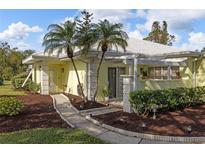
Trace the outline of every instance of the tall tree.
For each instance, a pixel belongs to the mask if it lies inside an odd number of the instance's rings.
[[[5,80],[9,80],[14,76],[20,73],[25,72],[28,66],[24,64],[22,64],[22,60],[34,52],[30,52],[18,50],[17,48],[11,48],[8,42],[0,42],[0,74]],[[29,49],[28,51],[30,51]]]
[[[167,31],[168,25],[166,21],[163,21],[162,28],[160,25],[159,21],[154,21],[152,25],[152,29],[150,33],[149,33],[147,37],[144,38],[144,40],[146,40],[162,44],[172,46],[173,41],[175,40],[175,36],[168,33],[168,29]]]
[[[117,50],[119,45],[119,47],[122,47],[126,52],[127,41],[128,37],[127,33],[122,30],[123,26],[124,25],[117,23],[119,24],[114,24],[109,22],[109,21],[105,19],[105,20],[99,22],[95,27],[98,34],[98,49],[99,51],[99,48],[102,53],[101,52],[101,56],[99,64],[97,68],[97,78],[96,89],[94,95],[94,101],[95,101],[98,90],[99,76],[100,70],[105,54],[108,50],[110,48],[114,46]]]
[[[75,42],[74,38],[76,31],[76,22],[66,21],[65,23],[61,24],[52,24],[48,26],[48,32],[44,37],[43,42],[43,46],[45,46],[45,51],[51,50],[52,51],[56,48],[58,48],[58,52],[62,52],[63,49],[66,49],[67,56],[71,61],[75,71],[82,96],[85,101],[86,99],[83,90],[80,80],[77,68],[75,62],[73,58],[74,56]]]
[[[76,31],[76,35],[75,37],[76,41],[76,45],[80,48],[81,52],[81,54],[86,55],[91,48],[97,41],[97,34],[94,28],[96,24],[92,23],[93,17],[93,13],[91,13],[85,10],[82,11],[81,12],[81,17],[80,19],[76,19],[77,24]]]

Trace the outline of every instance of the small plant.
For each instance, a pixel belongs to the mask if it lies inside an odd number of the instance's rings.
[[[103,96],[105,97],[109,97],[110,95],[110,91],[107,87],[105,88],[104,88],[102,92],[103,92]]]
[[[4,80],[2,76],[0,76],[0,86],[4,84]]]
[[[107,87],[103,89],[102,92],[106,102],[107,101],[109,100],[110,92],[110,91]]]
[[[0,115],[12,116],[17,115],[20,113],[23,107],[23,103],[15,98],[13,97],[0,97]]]

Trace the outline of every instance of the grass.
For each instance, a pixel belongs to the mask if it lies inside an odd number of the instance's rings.
[[[6,133],[0,134],[0,144],[101,144],[106,142],[89,135],[83,131],[79,129],[75,129],[71,130],[59,128],[39,128],[35,129],[25,130],[8,133]]]
[[[16,90],[12,87],[11,82],[12,81],[4,81],[4,85],[0,86],[0,96],[4,95],[11,96],[20,96],[25,95],[25,92]]]

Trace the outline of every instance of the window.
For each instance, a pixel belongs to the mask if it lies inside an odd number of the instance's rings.
[[[162,67],[162,78],[164,79],[168,79],[168,67]]]
[[[179,66],[172,66],[171,69],[170,76],[169,78],[169,74],[168,67],[166,66],[158,66],[154,67],[148,67],[147,69],[145,68],[140,68],[140,75],[141,79],[159,79],[166,80],[170,78],[171,79],[179,79],[181,78],[180,73]]]
[[[171,69],[171,79],[180,79],[181,78],[179,68],[178,66],[172,66]]]
[[[162,77],[161,74],[162,76],[161,71],[161,67],[155,67],[155,79],[162,79]]]
[[[140,68],[140,78],[143,79],[147,79],[148,77],[148,72],[147,68]]]
[[[150,79],[154,79],[155,74],[154,67],[149,67],[148,70],[148,78]]]

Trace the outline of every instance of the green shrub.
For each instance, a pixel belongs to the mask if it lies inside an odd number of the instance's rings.
[[[0,115],[13,116],[19,114],[23,107],[23,103],[15,98],[13,97],[0,97]]]
[[[28,90],[31,91],[35,92],[36,94],[40,89],[40,84],[37,84],[31,81],[29,82],[28,83]]]
[[[4,84],[4,80],[2,76],[0,76],[0,86]]]
[[[15,88],[17,89],[21,88],[22,85],[25,80],[25,78],[18,78],[13,81],[15,82],[12,82],[14,87]]]
[[[22,85],[26,78],[28,74],[27,72],[23,73],[17,75],[13,77],[11,81],[12,81],[12,83],[13,87],[17,89],[20,88],[21,88]],[[25,87],[29,85],[28,84],[26,85],[25,86]]]
[[[5,69],[4,67],[3,74],[3,78],[6,80],[10,80],[14,73],[13,74],[13,70],[12,67],[6,67]]]
[[[198,87],[196,88],[177,88],[173,89],[155,90],[141,90],[135,91],[130,93],[130,102],[135,111],[138,115],[146,116],[152,113],[153,107],[153,106],[157,106],[157,110],[158,112],[171,111],[181,109],[187,107],[196,105],[201,104],[204,100],[205,91],[205,87]]]

